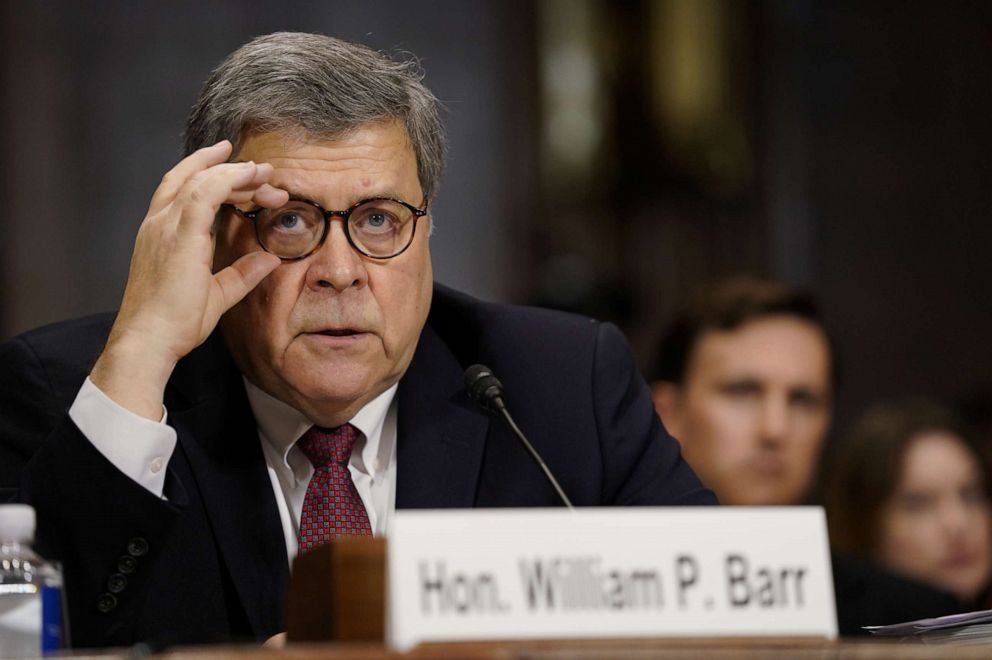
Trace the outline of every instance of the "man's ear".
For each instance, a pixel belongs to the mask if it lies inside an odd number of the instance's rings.
[[[679,385],[666,381],[654,381],[651,385],[651,393],[655,408],[665,427],[671,435],[678,439],[681,433],[682,423],[681,389]]]

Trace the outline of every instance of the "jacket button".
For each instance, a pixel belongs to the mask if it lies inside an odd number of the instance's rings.
[[[97,602],[97,609],[102,613],[108,613],[117,607],[117,598],[113,595],[109,593],[104,593],[99,598]]]
[[[133,557],[140,557],[146,554],[149,548],[147,541],[141,537],[134,537],[129,541],[127,549],[128,553]]]
[[[111,575],[107,582],[107,589],[113,594],[117,594],[123,591],[127,585],[127,580],[124,575],[118,573]]]
[[[117,564],[117,569],[119,573],[126,575],[133,573],[137,567],[137,560],[131,556],[127,555],[119,557]]]

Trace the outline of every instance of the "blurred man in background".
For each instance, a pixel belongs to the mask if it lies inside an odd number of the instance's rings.
[[[661,343],[652,388],[655,406],[666,427],[682,444],[684,456],[724,504],[757,505],[788,505],[802,502],[810,487],[830,419],[834,373],[830,344],[811,296],[777,282],[748,278],[735,278],[723,282],[703,293],[678,317]]]
[[[838,370],[835,352],[812,295],[779,282],[749,277],[732,277],[701,292],[677,318],[662,339],[651,386],[655,406],[666,427],[681,444],[685,458],[723,504],[772,506],[801,504],[809,500],[830,423]],[[832,551],[832,566],[839,632],[845,636],[864,634],[863,626],[898,622],[948,614],[961,610],[961,604],[949,594],[892,574],[878,566]]]

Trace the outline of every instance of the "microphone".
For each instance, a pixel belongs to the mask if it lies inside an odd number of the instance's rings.
[[[502,398],[502,384],[487,366],[479,364],[473,364],[465,370],[464,375],[465,386],[470,397],[485,408],[493,412],[499,412],[506,408]]]
[[[470,398],[488,410],[502,414],[511,428],[543,472],[567,508],[574,511],[573,505],[547,466],[512,418],[502,398],[503,390],[502,384],[489,368],[481,364],[473,364],[464,371],[464,383]]]

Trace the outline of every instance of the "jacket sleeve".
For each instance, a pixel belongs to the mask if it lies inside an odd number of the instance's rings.
[[[142,608],[144,584],[187,498],[179,482],[167,476],[168,502],[156,497],[117,469],[78,430],[66,412],[68,395],[65,383],[74,379],[58,361],[42,359],[28,337],[19,337],[0,345],[0,490],[3,501],[19,501],[34,506],[38,518],[34,547],[42,557],[62,562],[73,646],[110,646],[128,643],[133,619]]]
[[[594,411],[600,439],[605,479],[603,498],[604,504],[625,506],[634,505],[693,505],[717,503],[714,494],[704,487],[682,456],[678,442],[667,433],[656,414],[647,385],[636,369],[627,343],[619,329],[607,322],[599,325],[592,378]]]

